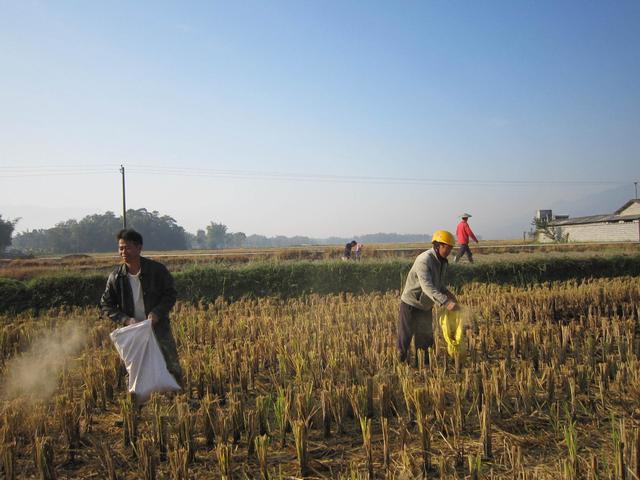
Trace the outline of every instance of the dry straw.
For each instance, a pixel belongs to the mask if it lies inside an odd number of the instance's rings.
[[[185,393],[173,399],[157,394],[140,410],[127,395],[122,368],[105,336],[111,325],[96,321],[89,310],[45,312],[37,318],[26,314],[5,320],[0,341],[4,377],[20,353],[30,351],[34,340],[58,329],[70,318],[87,332],[87,349],[70,351],[53,377],[51,396],[38,401],[17,397],[0,400],[0,461],[5,475],[51,478],[79,475],[77,468],[100,472],[106,479],[125,478],[133,464],[141,477],[161,477],[206,479],[217,466],[223,478],[287,478],[301,475],[330,478],[366,477],[411,478],[427,473],[431,478],[467,475],[472,478],[634,478],[640,470],[637,411],[640,407],[640,340],[637,336],[640,296],[636,277],[529,285],[521,288],[469,283],[455,293],[470,312],[466,360],[460,364],[448,358],[438,331],[426,365],[421,354],[414,365],[401,364],[396,357],[393,328],[397,319],[397,294],[313,295],[295,299],[266,298],[176,305],[172,323],[185,374]],[[95,452],[84,439],[95,439]]]

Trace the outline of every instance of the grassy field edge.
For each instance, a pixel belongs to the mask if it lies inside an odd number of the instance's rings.
[[[174,274],[179,299],[192,302],[209,301],[222,297],[231,301],[246,297],[260,297],[273,296],[285,298],[313,293],[322,294],[345,292],[352,293],[382,292],[400,289],[413,261],[406,259],[358,262],[326,261],[321,262],[303,261],[259,263],[234,267],[217,265],[191,268]],[[448,283],[454,287],[471,282],[519,285],[571,279],[602,278],[625,276],[640,276],[640,255],[620,255],[611,257],[563,258],[541,258],[519,261],[506,261],[478,264],[451,264],[447,277]],[[86,306],[97,305],[107,278],[101,274],[71,274],[40,277],[25,281],[0,279],[0,312],[18,312],[26,310],[40,310],[65,306]]]

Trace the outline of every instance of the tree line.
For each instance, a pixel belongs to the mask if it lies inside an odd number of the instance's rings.
[[[320,239],[303,236],[279,236],[247,235],[242,232],[231,232],[225,224],[211,221],[205,228],[197,230],[195,234],[188,232],[169,215],[162,215],[158,212],[141,208],[127,210],[127,226],[138,231],[143,235],[145,249],[157,251],[199,249],[282,247],[305,245],[343,244],[354,239],[362,243],[430,242],[430,235],[407,235],[391,233],[381,233],[358,236],[352,238],[334,237]],[[53,228],[28,230],[12,236],[16,224],[20,220],[3,220],[0,214],[0,254],[9,246],[21,252],[37,254],[64,254],[109,252],[115,250],[115,235],[122,227],[122,218],[110,211],[103,214],[95,214],[86,216],[80,220],[71,219],[57,223]]]
[[[110,211],[105,213],[89,215],[79,220],[72,219],[60,222],[51,228],[29,230],[15,235],[12,242],[13,247],[24,252],[35,253],[57,253],[61,254],[78,253],[90,253],[114,251],[115,247],[115,235],[122,227],[122,219]],[[131,209],[127,211],[127,227],[136,229],[144,236],[145,248],[152,250],[179,250],[187,248],[187,241],[185,229],[178,225],[175,219],[167,215],[161,215],[156,211],[150,212],[142,208],[137,210]]]

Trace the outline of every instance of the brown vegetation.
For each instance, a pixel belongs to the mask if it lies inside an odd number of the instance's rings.
[[[340,246],[309,246],[305,247],[181,251],[175,252],[145,252],[145,254],[162,262],[174,273],[190,267],[214,264],[243,264],[259,261],[330,260],[340,259],[344,248]],[[634,254],[640,252],[640,243],[602,244],[538,244],[529,242],[491,241],[472,246],[476,260],[481,263],[507,259],[532,258],[551,255],[573,255],[577,256],[598,254],[607,255],[630,253]],[[47,257],[28,259],[0,260],[0,278],[9,278],[17,280],[24,280],[56,274],[85,273],[108,273],[120,258],[115,254],[71,255],[59,257]],[[364,246],[363,260],[398,258],[413,258],[431,245],[425,244],[382,244]]]
[[[71,350],[55,375],[58,388],[47,398],[36,398],[24,391],[2,399],[0,413],[0,460],[5,477],[38,475],[42,478],[348,478],[416,478],[425,473],[434,478],[628,478],[638,475],[640,411],[640,292],[637,277],[608,280],[574,281],[524,288],[479,284],[467,285],[458,295],[466,310],[468,348],[464,358],[450,359],[439,335],[428,363],[398,364],[393,340],[399,293],[360,295],[311,296],[293,300],[264,299],[177,306],[173,322],[186,380],[186,392],[173,398],[158,395],[139,412],[125,393],[121,366],[107,335],[112,326],[96,319],[95,310],[54,311],[42,316],[1,317],[0,347],[3,377],[31,357],[34,370],[42,367],[29,350],[37,338],[60,338],[57,332],[69,324],[86,333],[82,351]]]

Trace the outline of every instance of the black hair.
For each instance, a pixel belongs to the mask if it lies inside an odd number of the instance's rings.
[[[117,240],[123,240],[126,242],[131,242],[137,245],[143,245],[143,238],[141,234],[136,231],[132,229],[123,229],[118,232],[117,236]]]

